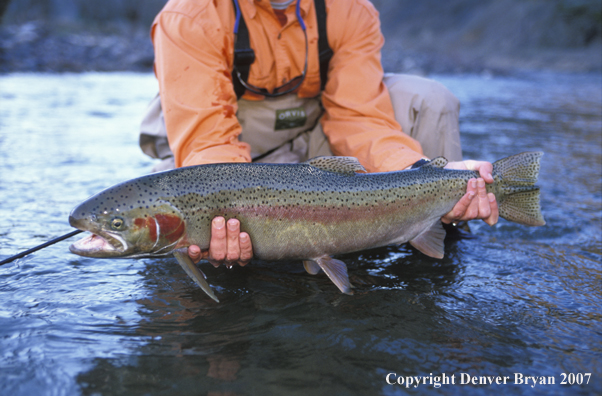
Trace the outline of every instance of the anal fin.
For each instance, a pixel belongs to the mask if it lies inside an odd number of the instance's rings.
[[[215,301],[219,302],[213,291],[207,281],[205,276],[192,261],[188,255],[188,248],[181,248],[173,251],[173,253],[178,262],[188,275],[191,278],[198,284],[205,293]]]
[[[446,233],[439,219],[437,219],[435,223],[409,242],[414,247],[426,255],[432,257],[440,259],[444,257],[444,240]]]
[[[341,292],[349,295],[353,295],[352,286],[349,281],[347,272],[347,268],[344,262],[332,258],[329,256],[325,255],[313,260],[324,271],[334,284],[338,287]]]

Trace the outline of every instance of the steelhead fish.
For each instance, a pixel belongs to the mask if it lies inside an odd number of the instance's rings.
[[[309,273],[317,274],[321,268],[343,293],[352,294],[345,264],[330,256],[387,245],[408,242],[429,257],[443,258],[445,232],[439,219],[451,210],[465,193],[468,179],[480,177],[477,172],[443,169],[448,161],[440,157],[416,169],[383,173],[357,173],[365,170],[354,157],[318,157],[301,164],[210,164],[177,169],[148,175],[118,184],[91,197],[72,210],[69,221],[72,226],[93,234],[71,245],[70,252],[87,257],[110,258],[158,257],[173,254],[186,272],[212,299],[218,301],[202,273],[187,255],[187,247],[194,244],[208,250],[212,218],[219,216],[239,219],[241,230],[250,234],[255,258],[270,261],[300,259]],[[538,176],[542,152],[527,152],[499,160],[493,164],[494,183],[486,186],[496,196],[501,217],[524,225],[537,226],[545,224],[541,214],[539,188],[534,185]]]

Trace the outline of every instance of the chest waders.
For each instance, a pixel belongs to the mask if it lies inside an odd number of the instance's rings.
[[[267,97],[259,102],[241,98],[246,89],[239,80],[247,81],[250,68],[256,57],[254,50],[250,46],[249,32],[236,0],[232,0],[236,14],[234,56],[234,68],[239,74],[240,78],[233,72],[233,85],[238,101],[237,118],[243,130],[238,139],[251,145],[251,156],[254,162],[300,162],[319,155],[332,155],[328,142],[318,124],[323,112],[320,96],[312,98],[300,98],[294,93],[276,97]],[[141,125],[140,146],[143,152],[152,157],[162,159],[163,162],[154,167],[154,171],[174,168],[173,154],[170,150],[159,95],[157,95],[150,103]],[[321,92],[326,84],[329,63],[333,53],[328,44],[326,22],[326,8],[324,0],[314,0],[318,25],[318,44],[321,86]]]

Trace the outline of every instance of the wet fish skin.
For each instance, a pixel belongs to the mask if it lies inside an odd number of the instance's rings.
[[[442,169],[448,162],[443,158],[438,158],[417,169],[404,171],[368,174],[355,173],[364,170],[356,159],[348,157],[321,157],[299,164],[211,164],[178,169],[145,176],[118,184],[91,197],[73,210],[69,219],[74,227],[91,232],[96,235],[74,243],[69,249],[74,253],[91,257],[157,257],[194,244],[207,250],[210,240],[211,220],[216,216],[239,219],[242,231],[249,233],[254,247],[254,257],[265,260],[301,259],[309,273],[316,273],[320,267],[344,293],[352,293],[345,265],[330,256],[390,244],[408,242],[427,255],[442,258],[444,252],[443,239],[445,234],[439,218],[450,211],[464,194],[468,180],[479,176],[476,172]],[[509,157],[494,163],[493,183],[486,188],[497,196],[501,217],[527,225],[545,225],[539,206],[539,190],[535,185],[542,153],[532,152]],[[200,286],[203,282],[190,272],[190,265],[176,255],[179,262]]]

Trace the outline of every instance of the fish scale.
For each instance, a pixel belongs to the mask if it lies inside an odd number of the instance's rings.
[[[217,300],[201,272],[187,257],[186,247],[197,244],[201,249],[209,249],[211,220],[217,216],[240,219],[241,230],[248,233],[252,241],[254,258],[271,261],[301,259],[310,274],[322,269],[344,293],[352,293],[345,264],[330,256],[396,243],[408,242],[427,255],[442,258],[444,233],[440,217],[449,212],[465,193],[468,180],[479,176],[477,172],[443,169],[447,162],[444,158],[438,158],[417,169],[394,172],[367,174],[354,157],[319,157],[300,164],[212,164],[178,169],[145,176],[118,184],[91,197],[72,211],[69,222],[75,227],[92,232],[91,236],[73,244],[70,249],[74,253],[91,257],[156,257],[173,253],[187,273],[213,298]],[[539,206],[539,190],[534,184],[537,178],[541,153],[523,153],[495,162],[493,171],[494,183],[486,187],[497,196],[501,217],[527,225],[544,225]]]

